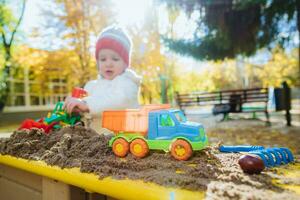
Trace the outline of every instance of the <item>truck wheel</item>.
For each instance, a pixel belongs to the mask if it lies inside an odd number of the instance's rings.
[[[134,139],[130,144],[130,152],[135,156],[139,158],[143,158],[144,157],[148,154],[149,150],[149,149],[148,145],[146,141],[142,139]]]
[[[175,159],[180,160],[188,160],[192,155],[193,151],[190,144],[186,141],[182,139],[177,139],[172,143],[171,150],[171,154]]]
[[[117,139],[113,142],[112,149],[115,155],[119,157],[125,157],[129,151],[129,144],[126,140],[122,138],[119,138]]]

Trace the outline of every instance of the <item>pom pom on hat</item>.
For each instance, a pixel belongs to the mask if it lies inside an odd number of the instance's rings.
[[[100,33],[100,34],[97,41],[96,46],[95,56],[98,61],[98,55],[100,50],[103,49],[110,49],[116,52],[117,52],[127,65],[128,67],[129,65],[130,57],[131,45],[131,41],[127,34],[121,28],[117,27],[108,27]]]

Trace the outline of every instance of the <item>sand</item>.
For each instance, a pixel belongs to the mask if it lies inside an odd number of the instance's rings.
[[[218,151],[216,146],[209,147],[204,150],[194,153],[193,157],[187,161],[177,161],[168,153],[157,151],[151,151],[147,157],[142,159],[135,158],[130,154],[124,158],[119,158],[114,155],[110,147],[108,147],[108,142],[111,136],[100,135],[91,129],[80,126],[67,127],[57,131],[53,131],[47,135],[38,129],[15,131],[10,138],[0,140],[0,153],[3,155],[10,155],[30,160],[42,160],[50,165],[54,165],[65,168],[79,167],[82,172],[87,172],[97,174],[100,179],[110,176],[116,179],[122,179],[127,178],[135,180],[139,179],[145,182],[149,182],[168,187],[174,187],[196,191],[206,191],[206,199],[299,199],[299,196],[292,192],[281,188],[273,184],[272,179],[276,178],[284,180],[283,176],[279,174],[273,169],[266,169],[261,174],[255,175],[249,175],[242,172],[237,162],[241,154],[225,154]],[[285,180],[286,181],[292,181],[293,184],[299,184],[298,180]]]

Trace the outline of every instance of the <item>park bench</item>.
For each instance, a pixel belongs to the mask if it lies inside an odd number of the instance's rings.
[[[213,106],[212,111],[214,115],[220,114],[224,114],[223,121],[229,117],[229,113],[253,113],[253,118],[256,118],[256,113],[261,112],[265,113],[267,123],[270,123],[269,119],[268,106],[268,88],[250,88],[252,89],[229,90],[225,90],[213,92],[195,92],[183,94],[176,92],[176,101],[179,107],[184,111],[188,107],[196,107]]]

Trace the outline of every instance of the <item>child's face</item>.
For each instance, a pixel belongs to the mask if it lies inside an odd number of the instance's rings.
[[[98,65],[100,73],[104,78],[105,79],[112,80],[117,76],[123,73],[127,66],[123,59],[119,56],[119,54],[112,50],[108,49],[102,49],[99,51],[98,58]]]

